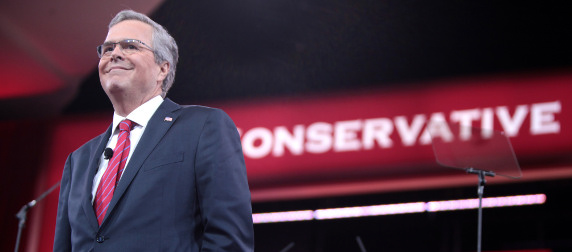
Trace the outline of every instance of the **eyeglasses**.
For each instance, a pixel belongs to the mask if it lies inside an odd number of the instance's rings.
[[[145,48],[151,51],[155,51],[143,42],[139,40],[133,39],[127,39],[117,42],[107,42],[97,47],[98,58],[109,57],[115,48],[118,43],[123,54],[132,54],[141,51],[141,49]]]

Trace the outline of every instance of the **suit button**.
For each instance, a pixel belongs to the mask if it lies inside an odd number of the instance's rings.
[[[105,239],[104,238],[103,236],[99,236],[96,238],[96,242],[101,243],[103,243]]]

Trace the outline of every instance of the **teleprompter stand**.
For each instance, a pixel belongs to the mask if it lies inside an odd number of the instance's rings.
[[[484,191],[484,187],[486,183],[486,179],[485,176],[495,177],[495,173],[491,171],[476,170],[472,168],[468,168],[466,173],[473,174],[477,174],[479,179],[478,192],[479,201],[478,214],[478,220],[477,243],[477,252],[481,252],[482,236],[482,200]]]
[[[482,202],[486,181],[486,177],[494,177],[498,175],[514,179],[522,177],[521,171],[515,156],[513,149],[507,136],[502,132],[491,130],[487,130],[455,124],[449,124],[445,122],[434,122],[429,125],[428,129],[430,133],[434,152],[437,161],[441,166],[462,170],[469,174],[474,174],[478,175],[478,195],[479,199],[478,216],[477,241],[477,252],[481,252],[482,238]]]

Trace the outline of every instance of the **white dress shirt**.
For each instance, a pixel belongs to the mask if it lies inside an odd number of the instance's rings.
[[[149,120],[164,100],[159,94],[137,108],[124,118],[115,113],[113,117],[112,132],[111,136],[108,141],[106,148],[114,149],[117,143],[119,131],[118,124],[125,119],[129,119],[135,123],[133,128],[130,132],[130,141],[131,145],[128,158],[127,157],[125,168],[126,169],[128,164],[147,125]],[[92,204],[95,197],[101,178],[107,169],[109,160],[105,159],[102,152],[100,159],[99,167],[93,181],[92,194]]]

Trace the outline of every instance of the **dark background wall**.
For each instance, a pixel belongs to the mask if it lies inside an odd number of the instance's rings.
[[[158,8],[152,17],[167,28],[177,41],[180,49],[180,60],[175,84],[168,97],[180,103],[206,103],[222,101],[289,96],[383,87],[394,88],[415,88],[415,82],[462,76],[475,76],[499,73],[527,72],[564,68],[572,64],[569,30],[571,19],[562,5],[533,2],[486,1],[470,2],[446,1],[391,1],[343,0],[325,1],[285,0],[271,1],[245,0],[185,1],[169,0]],[[67,108],[68,113],[83,113],[96,110],[111,110],[110,104],[101,89],[96,71],[83,82],[80,92]]]

